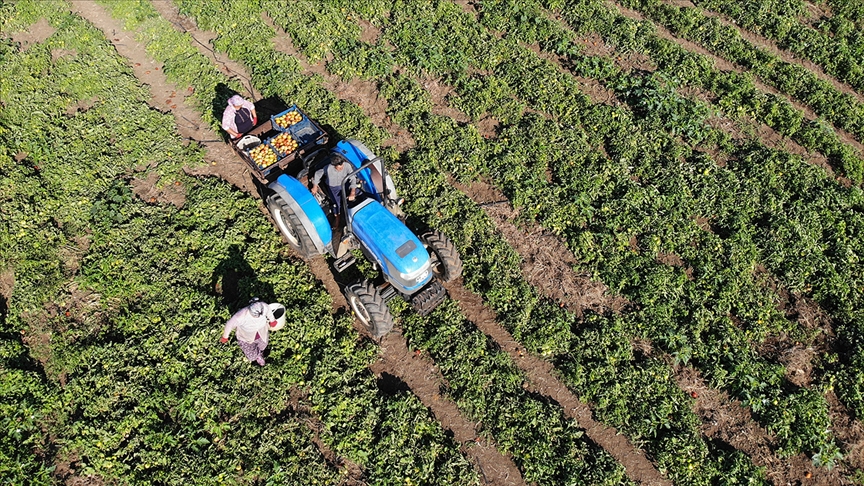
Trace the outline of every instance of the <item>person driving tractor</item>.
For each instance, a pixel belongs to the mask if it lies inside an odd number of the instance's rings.
[[[335,226],[338,228],[340,225],[342,184],[352,171],[353,167],[349,164],[345,165],[346,159],[337,154],[333,154],[330,159],[330,163],[325,167],[318,170],[313,177],[313,186],[311,190],[313,195],[318,193],[320,182],[326,174],[329,193],[333,202],[333,210],[336,220]],[[350,176],[349,182],[350,192],[348,196],[348,201],[353,201],[356,196],[357,184],[355,176]]]

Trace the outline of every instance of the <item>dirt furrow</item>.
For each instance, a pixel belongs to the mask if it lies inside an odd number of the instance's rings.
[[[379,95],[377,83],[370,81],[355,78],[347,82],[329,73],[324,64],[320,62],[312,64],[294,45],[290,37],[281,27],[277,26],[270,16],[264,11],[261,18],[277,33],[273,40],[275,49],[288,55],[297,60],[303,70],[317,74],[324,79],[323,86],[329,91],[333,93],[340,99],[354,103],[364,112],[375,125],[384,129],[390,134],[390,139],[383,141],[382,146],[394,146],[401,153],[416,145],[410,134],[393,122],[387,114],[387,101]],[[375,28],[367,23],[367,31]],[[370,36],[364,33],[361,38]]]
[[[527,377],[531,391],[545,396],[559,404],[567,417],[576,421],[590,439],[612,455],[625,469],[626,473],[630,479],[644,485],[672,485],[671,481],[663,477],[642,452],[631,444],[628,439],[615,430],[596,421],[589,406],[581,402],[560,380],[555,377],[552,364],[531,354],[498,323],[496,313],[484,304],[481,297],[464,288],[460,280],[446,285],[449,295],[457,302],[462,313],[511,357],[514,362]]]
[[[720,440],[749,456],[755,465],[766,467],[766,477],[777,486],[795,484],[830,486],[851,485],[848,474],[840,468],[829,470],[823,467],[815,467],[811,459],[804,454],[799,454],[781,460],[775,452],[776,444],[775,438],[755,422],[748,408],[744,407],[739,401],[730,399],[726,393],[707,386],[697,370],[687,367],[678,367],[675,376],[680,387],[695,398],[694,411],[702,420],[702,433],[708,437]]]
[[[258,100],[262,97],[252,84],[251,77],[242,65],[232,60],[225,54],[215,51],[211,46],[211,41],[217,37],[215,33],[198,30],[194,22],[180,14],[178,9],[173,2],[166,0],[152,0],[151,3],[156,11],[166,20],[170,22],[178,31],[190,34],[193,40],[193,44],[201,54],[210,58],[217,67],[230,78],[239,80],[245,91],[240,94],[248,99]]]
[[[663,26],[653,22],[658,36],[677,43],[687,50],[700,54],[712,60],[717,68],[721,70],[745,73],[749,71],[738,66],[721,57],[714,54],[696,43],[677,37]],[[812,108],[768,85],[754,77],[754,84],[762,91],[784,98],[789,101],[792,106],[804,113],[806,119],[810,121],[816,120],[818,116]],[[634,20],[652,22],[639,12],[620,5],[612,0],[608,0],[607,4],[624,16]],[[853,147],[860,153],[864,153],[864,145],[848,132],[837,127],[832,124],[831,126],[843,142]]]
[[[135,40],[135,34],[124,30],[121,22],[115,19],[100,5],[94,2],[70,2],[73,12],[83,17],[101,30],[113,45],[119,54],[128,60],[134,74],[139,81],[149,87],[152,97],[150,104],[153,108],[162,112],[173,114],[178,133],[186,139],[200,144],[204,147],[207,166],[186,169],[187,174],[199,176],[217,176],[238,188],[257,196],[251,176],[246,166],[222,140],[221,136],[204,123],[198,111],[185,100],[192,91],[181,89],[167,80],[160,63],[156,62],[147,55],[144,45]],[[154,181],[133,181],[133,186],[141,197],[159,202],[174,202],[171,198],[176,196],[155,189],[153,185]]]
[[[603,283],[592,280],[588,275],[579,273],[573,268],[579,263],[573,254],[559,238],[551,234],[535,223],[526,223],[518,227],[513,223],[518,216],[518,211],[513,209],[506,197],[497,188],[485,182],[475,182],[468,186],[451,179],[450,183],[480,206],[493,222],[497,230],[507,242],[522,258],[522,274],[526,281],[534,287],[543,295],[554,300],[581,318],[585,310],[591,310],[597,313],[604,313],[608,311],[619,312],[629,306],[630,302],[625,298],[609,294],[608,289]]]
[[[399,330],[394,330],[381,340],[381,360],[372,366],[372,371],[379,375],[386,373],[400,378],[433,414],[442,425],[453,434],[453,439],[460,444],[463,452],[476,466],[486,485],[525,485],[520,472],[509,455],[501,454],[494,443],[481,439],[477,433],[477,424],[464,417],[454,402],[441,395],[441,388],[444,381],[434,362],[422,353],[413,352],[408,348],[406,340]]]
[[[759,48],[767,51],[785,62],[802,66],[815,74],[821,79],[831,84],[839,91],[855,98],[858,103],[864,103],[864,96],[856,91],[853,87],[826,73],[822,67],[807,59],[802,58],[791,52],[779,48],[775,42],[756,33],[739,26],[724,14],[699,7],[688,0],[662,0],[666,3],[683,8],[696,8],[704,15],[715,19],[725,26],[735,29],[741,37]]]

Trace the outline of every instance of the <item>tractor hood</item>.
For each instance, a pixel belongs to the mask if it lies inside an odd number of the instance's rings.
[[[379,203],[372,201],[357,208],[353,215],[352,232],[365,245],[378,261],[384,273],[388,275],[391,281],[395,280],[403,286],[403,291],[410,292],[425,284],[431,277],[429,255],[422,243],[401,221]]]

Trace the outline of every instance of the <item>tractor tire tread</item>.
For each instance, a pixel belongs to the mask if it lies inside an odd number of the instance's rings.
[[[434,250],[440,259],[443,270],[439,278],[444,283],[450,282],[458,278],[462,275],[463,267],[463,263],[454,243],[440,231],[434,230],[429,230],[422,235],[421,240],[425,242],[429,248]]]

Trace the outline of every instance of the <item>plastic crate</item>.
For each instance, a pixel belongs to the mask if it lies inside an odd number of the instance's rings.
[[[244,149],[243,151],[248,158],[249,161],[259,169],[266,172],[270,168],[276,166],[279,160],[279,153],[269,144],[265,142],[258,145],[249,149]],[[251,154],[252,150],[256,149],[259,147],[265,147],[276,156],[276,160],[272,163],[268,165],[264,166],[260,165],[252,158]]]
[[[268,146],[272,147],[277,154],[277,156],[281,159],[297,151],[297,149],[289,152],[285,152],[281,151],[272,143],[274,139],[281,135],[281,134],[269,138],[264,141]],[[298,143],[298,148],[303,144]],[[289,132],[282,132],[285,133],[291,133]]]
[[[309,118],[304,115],[303,119],[299,122],[291,126],[287,130],[298,143],[302,147],[315,142],[324,134]]]
[[[295,111],[299,113],[302,116],[303,120],[308,120],[308,118],[295,104],[288,109],[284,111],[277,114],[271,116],[271,120],[272,126],[275,129],[283,132],[288,131],[289,127],[281,126],[276,122],[277,118],[292,112]]]

